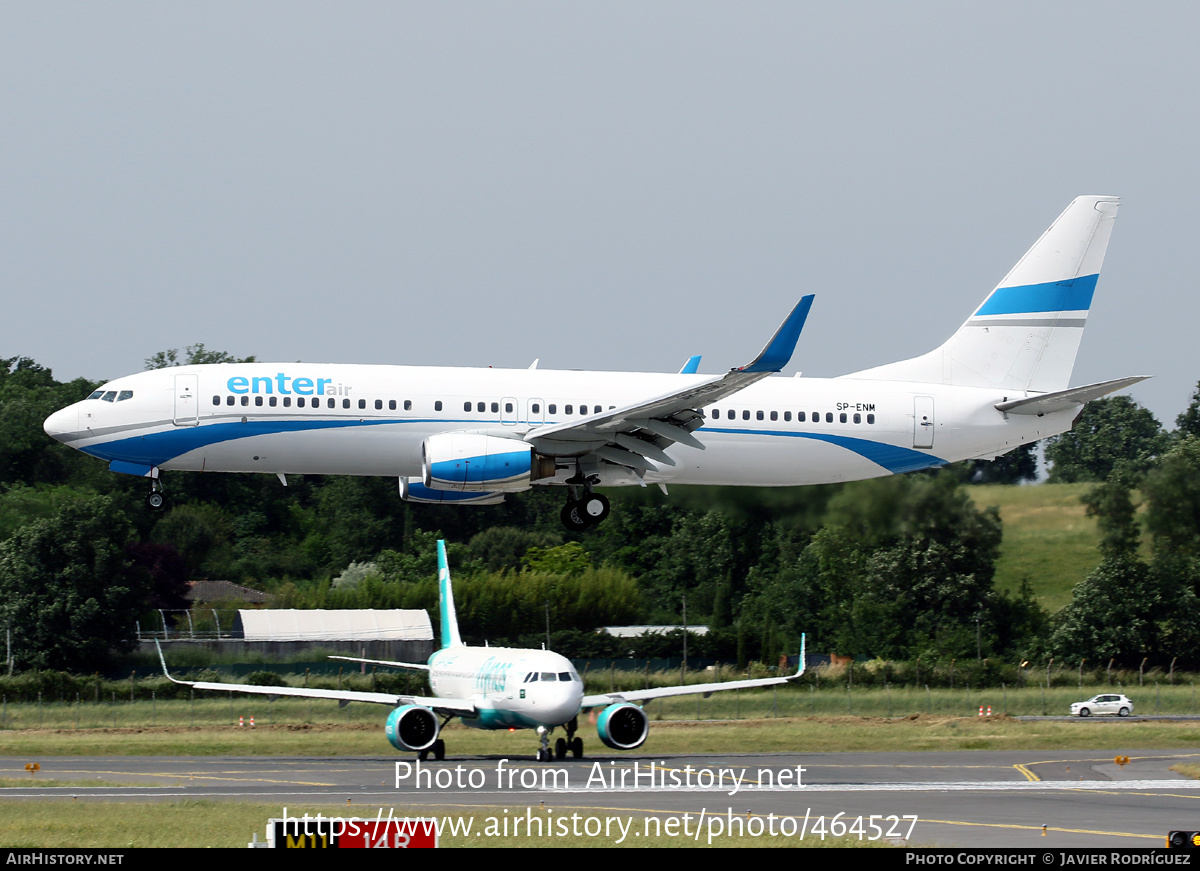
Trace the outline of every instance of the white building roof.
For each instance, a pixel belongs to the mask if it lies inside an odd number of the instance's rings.
[[[433,634],[429,614],[423,610],[319,610],[268,609],[264,610],[240,610],[240,616],[246,641],[339,641],[394,640],[433,640]]]

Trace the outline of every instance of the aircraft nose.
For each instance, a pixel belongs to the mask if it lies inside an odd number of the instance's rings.
[[[54,413],[47,418],[43,425],[45,432],[51,437],[62,442],[78,431],[78,411],[74,405]]]

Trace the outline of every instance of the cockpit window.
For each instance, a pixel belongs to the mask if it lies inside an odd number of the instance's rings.
[[[547,681],[555,682],[558,678],[556,673],[549,672],[540,673],[540,680],[544,682]]]
[[[89,400],[98,399],[102,397],[105,392],[101,389],[93,392],[86,398]]]
[[[101,398],[102,400],[108,402],[114,402],[117,395],[117,391],[106,391]]]
[[[572,680],[572,676],[570,672],[563,672],[558,674],[558,681],[569,682]]]
[[[134,394],[132,390],[121,390],[117,398],[118,402],[127,400],[132,398]]]

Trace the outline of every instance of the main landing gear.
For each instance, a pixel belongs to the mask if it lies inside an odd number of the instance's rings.
[[[607,518],[611,510],[609,500],[601,494],[593,492],[592,486],[600,480],[594,476],[585,477],[579,471],[567,481],[569,498],[560,515],[564,525],[569,531],[580,532],[591,526],[597,525]]]
[[[418,752],[418,757],[419,761],[427,761],[431,754],[435,760],[440,761],[444,759],[445,755],[445,741],[439,737],[430,747]]]
[[[577,728],[577,717],[573,719],[563,726],[567,733],[567,737],[557,739],[552,753],[549,744],[549,735],[551,730],[544,727],[538,727],[538,733],[541,745],[537,753],[537,762],[548,762],[565,759],[569,752],[574,759],[579,759],[583,757],[583,745],[582,738],[575,735]]]

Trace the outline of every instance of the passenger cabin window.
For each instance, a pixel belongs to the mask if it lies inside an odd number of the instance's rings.
[[[434,404],[435,411],[442,411],[443,405],[442,401],[438,399]]]
[[[395,400],[390,400],[388,406],[390,411],[391,410],[396,410],[397,405]]]
[[[374,406],[376,410],[380,410],[383,408],[383,404],[382,400],[378,399],[374,401]]]
[[[235,397],[231,395],[226,397],[226,404],[229,406],[233,406],[235,403]]]
[[[404,411],[410,411],[412,408],[412,400],[405,400],[403,405]]]

